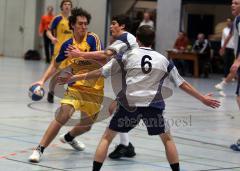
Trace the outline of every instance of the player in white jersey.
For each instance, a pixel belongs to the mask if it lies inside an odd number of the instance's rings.
[[[230,72],[226,78],[221,82],[216,85],[215,86],[216,89],[221,90],[225,87],[225,85],[231,81],[235,76],[240,74],[240,70],[238,69],[240,65],[240,56],[239,58],[240,52],[240,44],[239,46],[240,34],[240,0],[233,0],[232,3],[232,13],[235,17],[231,30],[229,34],[225,40],[223,45],[221,49],[220,50],[220,55],[223,55],[227,46],[227,45],[233,36],[234,51],[235,55],[235,60],[232,66],[231,67]],[[237,102],[240,110],[240,100],[239,91],[240,87],[239,78],[236,92],[237,96]]]
[[[112,17],[111,27],[110,28],[112,38],[113,37],[114,41],[111,45],[107,47],[105,51],[85,52],[81,52],[80,50],[73,47],[69,47],[69,52],[68,50],[67,55],[70,57],[80,57],[88,59],[88,58],[93,59],[99,61],[104,60],[107,58],[114,56],[120,57],[125,53],[135,48],[138,48],[138,44],[137,44],[135,36],[130,33],[126,31],[128,29],[129,21],[128,17],[125,15],[118,15]],[[130,143],[128,134],[126,133],[121,133],[120,136],[120,144],[117,146],[113,152],[108,155],[112,159],[118,159],[122,157],[134,157],[136,154],[133,145]],[[109,107],[113,107],[115,105],[113,105]]]
[[[165,108],[164,98],[165,96],[163,89],[168,90],[168,83],[171,78],[174,83],[186,92],[199,100],[204,104],[213,108],[220,107],[220,102],[214,99],[209,95],[203,95],[195,89],[180,76],[175,66],[165,57],[157,52],[152,50],[151,46],[154,41],[155,33],[151,27],[146,25],[138,28],[137,33],[137,40],[140,47],[127,52],[121,57],[114,58],[101,68],[101,69],[90,72],[88,74],[74,75],[69,75],[66,77],[59,77],[58,80],[61,84],[73,82],[79,79],[92,79],[101,75],[105,77],[121,72],[124,82],[122,91],[117,98],[118,102],[118,108],[110,122],[109,126],[106,130],[97,148],[93,164],[93,171],[99,171],[106,157],[109,146],[115,136],[119,132],[127,133],[136,126],[139,122],[141,118],[147,127],[148,133],[150,135],[159,135],[161,138],[165,147],[167,158],[173,171],[180,171],[178,154],[176,147],[162,113]]]
[[[223,55],[224,61],[224,80],[223,80],[217,84],[215,86],[216,89],[219,90],[219,95],[225,97],[226,95],[223,90],[223,88],[226,82],[225,78],[228,78],[228,76],[230,72],[231,65],[233,64],[235,58],[234,51],[234,44],[233,37],[231,37],[231,38],[226,46],[226,47],[225,51]],[[226,19],[227,25],[222,31],[221,47],[223,47],[225,40],[228,36],[232,28],[233,24],[233,22],[231,18],[228,18]],[[234,80],[233,78],[232,80]]]
[[[235,48],[234,49],[236,58],[231,68],[231,72],[234,77],[237,73],[238,78],[237,83],[238,81],[236,93],[237,97],[236,96],[237,103],[240,109],[240,70],[240,0],[232,0],[232,13],[235,17],[236,15],[233,25],[233,27],[229,35],[224,44],[224,48],[222,50],[223,53],[226,46],[231,37],[233,35]],[[240,139],[234,144],[230,145],[230,148],[235,151],[240,151]],[[227,82],[226,80],[225,84]]]

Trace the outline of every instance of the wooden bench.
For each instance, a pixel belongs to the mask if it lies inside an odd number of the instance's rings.
[[[179,53],[175,51],[169,50],[167,50],[167,55],[169,59],[176,59],[185,60],[189,60],[193,61],[194,65],[194,74],[193,72],[194,77],[199,77],[199,66],[198,55],[196,53],[192,52],[183,52]]]

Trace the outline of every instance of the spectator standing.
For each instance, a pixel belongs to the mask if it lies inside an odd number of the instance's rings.
[[[151,19],[150,14],[149,12],[145,12],[144,15],[143,21],[140,23],[139,27],[143,25],[148,25],[152,27],[153,29],[154,27],[154,23]]]
[[[47,14],[42,16],[41,19],[39,26],[39,36],[43,37],[44,48],[46,60],[46,63],[50,63],[52,54],[53,54],[53,45],[47,35],[47,32],[49,25],[54,17],[53,12],[53,6],[50,6],[50,4],[47,8]]]

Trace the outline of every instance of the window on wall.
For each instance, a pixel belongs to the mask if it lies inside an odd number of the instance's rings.
[[[193,14],[189,14],[188,17],[188,26],[187,31],[188,29],[188,34],[189,38],[193,40],[196,39],[198,33],[203,33],[207,36],[211,34],[213,34],[214,28],[214,15],[203,15]]]

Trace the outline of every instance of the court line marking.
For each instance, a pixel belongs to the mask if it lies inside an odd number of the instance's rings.
[[[225,169],[229,170],[232,169],[230,170],[235,169],[239,169],[240,167],[229,167],[225,168],[214,169],[200,170],[197,171],[209,171],[222,170],[227,170]]]
[[[52,111],[41,109],[38,108],[33,106],[33,105],[38,104],[47,104],[47,102],[32,102],[28,104],[27,103],[27,107],[33,110],[37,111],[41,111],[42,112],[54,114],[54,112]]]
[[[8,160],[20,163],[30,165],[34,165],[39,166],[45,168],[57,170],[64,171],[68,171],[68,170],[57,168],[43,165],[35,163],[26,162],[14,159],[6,158],[6,160]]]
[[[227,149],[229,148],[226,146],[217,144],[211,143],[206,142],[192,139],[188,138],[178,137],[179,136],[174,136],[174,137],[185,140],[190,141],[196,142],[204,144],[216,146],[224,148],[228,148]],[[202,109],[198,108],[200,109],[196,108],[192,108],[192,109],[197,110],[201,110],[202,112]],[[34,110],[40,110],[42,109],[35,108],[31,108]],[[209,111],[210,113],[210,110],[203,110],[205,111]],[[48,112],[50,111],[46,111],[44,112]],[[196,147],[194,145],[191,146]],[[141,129],[140,129],[141,131],[143,130]],[[228,163],[230,162],[225,162]]]
[[[29,148],[22,150],[9,153],[5,155],[0,156],[0,159],[6,159],[11,156],[16,156],[20,154],[29,153],[29,152],[34,150],[36,148]],[[52,148],[57,147],[61,144],[53,144],[48,147]]]
[[[192,159],[197,158],[195,159],[199,158],[203,159],[207,159],[209,158],[198,157],[185,154],[182,155],[192,157],[194,158]],[[9,138],[16,141],[24,141],[16,138],[15,138]],[[230,162],[228,162],[219,160],[214,160],[217,161],[228,163],[232,163]],[[136,130],[142,131],[144,129],[136,128]],[[146,139],[145,138],[138,135],[137,137],[140,138]],[[195,140],[189,139],[185,139],[188,141],[193,141]],[[25,142],[33,144],[33,142],[25,141],[23,142]],[[192,145],[190,145],[194,147],[196,146]],[[180,139],[183,139],[181,136]],[[149,149],[147,150],[151,150],[153,149]],[[233,163],[231,164],[235,164],[237,163]],[[98,125],[98,126],[102,127],[99,125]],[[10,126],[9,124],[8,126]],[[34,144],[36,144],[35,142]],[[214,145],[213,143],[212,145]],[[141,148],[143,148],[142,146]],[[145,149],[147,149],[146,147]],[[163,150],[162,152],[164,152]]]

